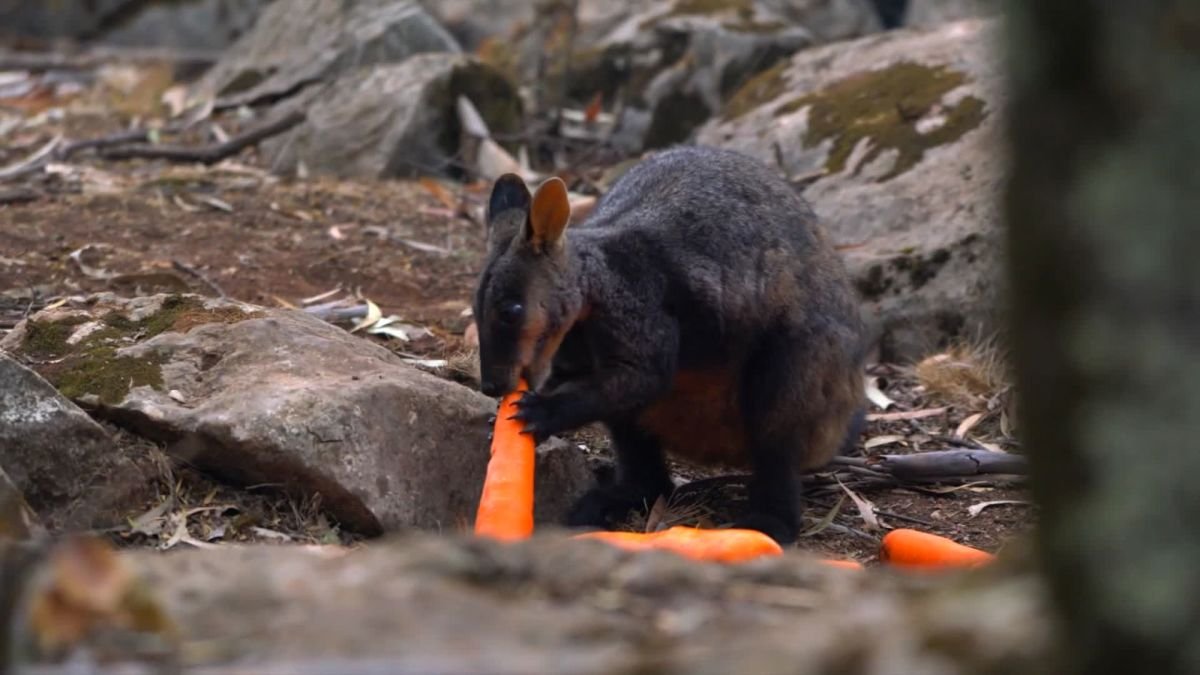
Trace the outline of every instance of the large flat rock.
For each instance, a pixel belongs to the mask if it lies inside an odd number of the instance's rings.
[[[56,529],[76,529],[111,525],[120,520],[123,505],[136,503],[146,496],[147,466],[119,453],[110,435],[81,409],[58,392],[38,374],[0,351],[0,472],[44,519],[47,525]],[[11,496],[0,501],[16,503],[19,498]]]
[[[805,187],[803,191],[844,253],[863,297],[882,332],[883,357],[904,360],[920,356],[950,341],[988,332],[998,324],[1001,274],[1000,195],[1005,163],[999,115],[1002,107],[1001,67],[995,48],[998,25],[992,20],[968,20],[925,30],[902,30],[806,50],[750,81],[732,98],[721,117],[700,131],[698,142],[741,150],[773,165]]]
[[[898,577],[877,569],[861,572],[829,568],[797,554],[735,566],[696,563],[664,553],[632,554],[596,542],[572,541],[551,532],[514,545],[423,535],[378,542],[355,551],[287,546],[223,546],[218,549],[122,553],[116,562],[94,551],[78,565],[58,569],[95,568],[104,588],[135,589],[144,629],[138,634],[107,616],[85,645],[128,663],[159,645],[199,672],[303,673],[576,674],[686,673],[690,675],[830,673],[891,675],[1041,672],[1051,641],[1044,593],[1032,575],[996,569],[973,579]],[[30,598],[37,598],[72,580],[64,574],[30,585]],[[167,621],[177,629],[178,644],[161,641]],[[121,617],[130,601],[118,601],[113,616]],[[30,636],[18,615],[15,636]],[[90,598],[78,589],[71,597]]]
[[[303,499],[314,499],[346,528],[369,535],[408,526],[453,532],[472,523],[488,460],[488,419],[496,409],[495,401],[467,388],[411,367],[385,348],[298,311],[261,308],[232,301],[173,295],[126,299],[107,294],[36,314],[5,338],[4,346],[33,361],[64,393],[94,409],[95,413],[166,445],[169,455],[235,484],[278,486]],[[563,443],[546,443],[539,454],[539,517],[554,522],[592,479],[582,452]]]

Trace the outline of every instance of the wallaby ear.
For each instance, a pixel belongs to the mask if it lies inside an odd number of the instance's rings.
[[[506,173],[498,178],[493,187],[488,206],[487,219],[490,224],[498,214],[511,209],[517,209],[528,212],[531,199],[530,194],[522,178],[512,173]]]
[[[552,250],[561,243],[563,234],[570,218],[570,207],[566,185],[559,177],[551,177],[541,184],[534,193],[529,214],[530,241],[537,251],[544,252]]]

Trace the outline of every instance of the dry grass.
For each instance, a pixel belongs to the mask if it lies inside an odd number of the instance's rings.
[[[157,444],[110,426],[116,441],[129,450],[145,454],[156,468],[157,497],[140,512],[125,514],[125,525],[109,531],[115,543],[125,546],[145,546],[157,548],[254,542],[320,544],[351,544],[358,538],[343,532],[326,518],[315,499],[296,500],[284,494],[274,486],[253,486],[242,488],[226,485],[191,467],[172,459]]]
[[[1007,364],[1002,351],[994,339],[959,344],[946,351],[926,358],[913,367],[913,374],[928,395],[950,404],[966,409],[980,409],[1008,388],[1010,380]]]

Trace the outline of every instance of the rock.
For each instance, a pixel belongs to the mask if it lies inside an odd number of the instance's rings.
[[[1036,577],[1027,572],[986,572],[973,579],[953,580],[835,570],[798,554],[741,565],[697,564],[666,553],[634,554],[595,541],[575,541],[548,533],[514,545],[417,534],[349,550],[331,547],[223,546],[216,550],[122,551],[118,558],[126,587],[138,589],[142,607],[156,609],[178,629],[178,655],[199,672],[233,667],[242,672],[490,673],[500,675],[523,673],[694,673],[698,675],[799,673],[940,674],[1041,672],[1054,643],[1048,599]],[[162,621],[150,623],[140,632],[112,620],[105,631],[95,631],[84,646],[101,654],[106,636],[124,661],[130,648],[154,639]],[[23,642],[37,635],[19,618],[0,617]],[[35,644],[19,642],[20,653],[37,653]]]
[[[0,3],[0,33],[28,38],[63,38],[84,39],[103,44],[146,47],[171,47],[175,49],[217,51],[227,46],[252,26],[259,13],[270,0],[182,0],[132,3],[127,0],[57,0],[53,2],[24,2]]]
[[[947,342],[988,332],[997,325],[1001,281],[999,195],[1005,169],[1000,135],[1001,73],[998,57],[992,51],[998,28],[992,20],[971,20],[924,32],[904,30],[805,51],[749,82],[732,99],[721,117],[701,129],[698,142],[738,149],[777,167],[800,184],[837,244],[845,246],[845,257],[881,333],[882,357],[893,361],[917,358]]]
[[[272,3],[261,14],[253,29],[241,37],[197,84],[192,97],[220,97],[226,105],[248,104],[282,98],[317,83],[330,82],[342,73],[357,68],[402,61],[415,54],[429,52],[459,52],[459,46],[449,34],[413,0],[290,0]]]
[[[148,495],[148,476],[153,476],[147,462],[122,455],[107,432],[78,407],[62,396],[38,374],[0,352],[0,473],[8,473],[2,482],[11,481],[13,486],[44,519],[47,526],[56,530],[76,529],[109,526],[119,521],[129,504],[140,504]],[[12,499],[0,498],[0,502],[12,503]]]
[[[905,25],[916,27],[930,27],[949,22],[998,14],[1000,10],[999,3],[994,0],[908,0],[904,21]]]
[[[41,531],[41,526],[38,517],[28,505],[22,493],[0,467],[0,540],[24,540]]]
[[[263,150],[273,171],[292,174],[302,165],[310,172],[340,176],[383,177],[444,172],[457,151],[461,137],[454,104],[460,94],[475,103],[492,133],[513,133],[520,126],[521,106],[515,90],[501,74],[471,57],[462,54],[432,53],[414,56],[401,63],[354,70],[290,103],[304,110],[307,120],[293,129],[263,144]]]
[[[869,0],[677,0],[670,2],[650,0],[579,0],[578,27],[573,35],[567,28],[570,3],[559,3],[529,24],[518,23],[514,35],[495,37],[479,48],[483,59],[511,72],[520,82],[536,82],[544,105],[554,105],[566,67],[566,46],[571,45],[570,73],[562,87],[570,104],[581,107],[599,93],[607,104],[623,98],[623,116],[614,132],[623,149],[629,152],[672,144],[689,138],[692,131],[721,108],[724,99],[746,79],[801,48],[879,30],[878,18]]]
[[[510,35],[519,25],[531,23],[537,13],[536,3],[529,0],[422,0],[422,6],[448,30],[465,50],[474,51],[489,37]]]
[[[488,457],[488,419],[496,410],[496,402],[462,386],[416,369],[383,347],[298,311],[270,309],[188,295],[161,295],[127,300],[105,293],[83,303],[42,311],[20,325],[0,345],[19,354],[53,356],[58,362],[40,368],[66,394],[95,406],[95,413],[166,445],[169,455],[232,483],[281,485],[301,499],[314,499],[345,528],[369,535],[409,526],[452,531],[473,522]],[[563,444],[546,443],[539,453],[538,515],[547,523],[562,519],[567,504],[590,486],[584,454]]]

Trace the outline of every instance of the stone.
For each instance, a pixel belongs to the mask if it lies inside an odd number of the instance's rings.
[[[66,530],[108,526],[120,521],[126,505],[138,503],[147,496],[147,477],[153,475],[147,464],[121,454],[108,433],[79,407],[64,397],[34,371],[0,351],[0,473],[44,520],[46,526],[54,530]],[[11,497],[0,502],[15,502],[17,498]]]
[[[22,2],[0,3],[0,34],[48,39],[64,37],[104,44],[137,47],[170,47],[174,49],[212,51],[223,49],[252,27],[259,12],[269,4],[269,0],[183,0],[130,3],[126,0],[56,0],[52,2]]]
[[[298,498],[314,500],[346,529],[368,535],[409,527],[450,531],[471,526],[488,462],[488,418],[497,410],[495,401],[465,387],[417,369],[383,347],[297,310],[272,309],[191,295],[161,295],[130,299],[105,294],[39,313],[19,325],[0,345],[19,354],[53,356],[57,362],[43,371],[64,392],[95,407],[95,414],[165,445],[168,455],[235,485],[279,485]],[[570,502],[593,481],[583,453],[566,445],[547,442],[538,452],[538,514],[544,524],[561,521]]]
[[[908,0],[904,18],[905,25],[915,27],[930,27],[949,22],[998,14],[1000,10],[1000,4],[995,0]]]
[[[26,502],[22,493],[0,467],[0,540],[24,540],[41,532],[40,520]]]
[[[431,53],[414,56],[401,63],[357,69],[289,103],[305,111],[306,120],[298,126],[263,144],[263,152],[273,172],[294,173],[302,166],[307,172],[345,177],[387,177],[445,172],[459,149],[460,135],[454,104],[459,96],[465,96],[476,105],[492,133],[516,132],[521,120],[521,104],[514,87],[497,71],[463,54]]]
[[[801,188],[843,253],[879,335],[883,359],[904,361],[918,358],[953,341],[980,337],[998,327],[1002,289],[999,197],[1005,166],[1001,137],[1001,67],[995,49],[996,21],[979,19],[949,24],[927,31],[901,30],[803,51],[747,83],[730,101],[722,115],[700,130],[697,142],[737,149],[777,167]]]
[[[271,4],[260,15],[253,29],[241,36],[193,88],[192,98],[219,97],[225,105],[251,104],[285,98],[312,84],[327,83],[348,70],[382,64],[400,62],[415,54],[429,52],[459,52],[458,43],[414,0],[290,0]]]
[[[259,672],[569,674],[693,673],[699,675],[802,673],[937,674],[1044,672],[1054,638],[1048,599],[1036,576],[1025,570],[987,573],[961,580],[833,569],[799,553],[738,565],[700,564],[666,553],[631,553],[594,541],[575,541],[554,532],[510,544],[414,533],[357,548],[225,545],[216,550],[121,551],[111,565],[141,600],[139,606],[169,620],[179,638],[174,655],[199,671],[227,668]],[[128,664],[132,645],[154,644],[164,622],[110,622],[78,644],[75,653],[114,650]],[[37,654],[36,631],[15,630],[18,653]],[[32,574],[35,596],[47,591],[46,574]],[[8,625],[23,626],[19,618],[0,617]]]
[[[745,80],[800,49],[880,30],[877,14],[868,0],[677,0],[670,2],[647,0],[579,0],[576,31],[566,30],[570,2],[539,14],[534,21],[516,23],[511,35],[494,37],[479,46],[481,57],[510,73],[517,81],[534,83],[533,91],[544,106],[556,105],[560,88],[571,106],[582,107],[598,93],[607,104],[623,99],[622,114],[613,133],[621,149],[629,153],[688,140],[697,127],[721,109],[724,100]],[[570,72],[566,74],[568,40],[571,49]]]

